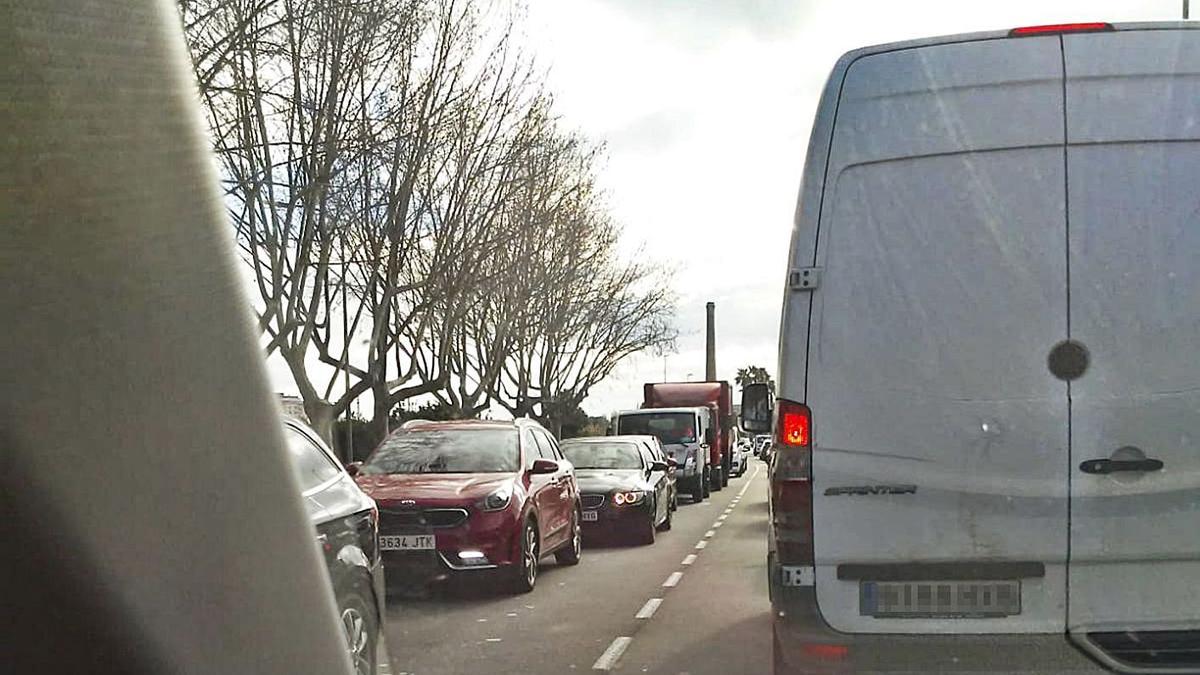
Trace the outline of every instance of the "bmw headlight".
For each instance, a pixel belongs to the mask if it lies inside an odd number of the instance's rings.
[[[615,493],[613,497],[613,502],[617,505],[633,505],[638,503],[644,498],[645,492],[638,490],[632,490],[630,491],[620,491]]]
[[[476,503],[476,507],[483,511],[496,511],[501,510],[507,507],[512,499],[513,489],[512,483],[506,483],[492,492],[488,496]]]

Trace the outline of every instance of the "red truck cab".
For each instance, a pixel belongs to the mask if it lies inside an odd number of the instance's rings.
[[[703,406],[709,409],[714,438],[708,440],[711,470],[711,488],[718,491],[728,483],[732,462],[731,444],[732,440],[731,429],[735,423],[732,406],[732,388],[727,381],[645,383],[642,408],[661,408]]]

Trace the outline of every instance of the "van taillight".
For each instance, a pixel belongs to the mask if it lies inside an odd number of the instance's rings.
[[[804,404],[780,399],[777,406],[775,427],[776,453],[771,469],[772,524],[775,532],[776,550],[780,564],[809,566],[813,564],[812,508],[813,504],[811,473],[812,445],[812,413]]]
[[[1009,37],[1019,37],[1039,35],[1073,33],[1104,32],[1115,30],[1111,24],[1103,22],[1083,22],[1081,23],[1070,23],[1029,26],[1014,28],[1009,33]]]
[[[810,442],[811,414],[808,408],[802,404],[781,400],[779,408],[778,443],[790,446],[808,446]]]

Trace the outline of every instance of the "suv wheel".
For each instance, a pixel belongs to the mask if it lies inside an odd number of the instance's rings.
[[[531,520],[526,520],[522,529],[520,553],[519,560],[510,565],[510,581],[514,591],[518,593],[527,593],[533,590],[536,583],[540,553],[537,529],[535,523]]]
[[[574,510],[572,518],[572,533],[571,540],[562,548],[555,552],[555,558],[557,563],[561,565],[575,565],[580,562],[582,545],[581,524],[581,516],[579,510]]]

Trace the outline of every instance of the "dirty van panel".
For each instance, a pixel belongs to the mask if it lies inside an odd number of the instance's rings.
[[[1191,31],[1144,31],[1066,38],[1071,337],[1086,346],[1090,359],[1086,372],[1071,384],[1072,511],[1069,625],[1075,632],[1110,631],[1196,630],[1200,591],[1200,551],[1195,544],[1200,524],[1200,364],[1200,264],[1200,33]],[[1158,461],[1130,471],[1097,474],[1098,461],[1121,459]],[[1193,634],[1193,643],[1200,648],[1200,634]]]
[[[807,397],[813,416],[813,450],[815,582],[819,611],[832,628],[848,632],[890,633],[1055,632],[1065,626],[1067,387],[1047,372],[1043,352],[1066,335],[1066,256],[1061,59],[1057,37],[938,45],[870,55],[855,61],[846,72],[830,154],[818,246],[821,286],[815,293]],[[902,601],[931,591],[948,594],[947,603]],[[982,607],[978,595],[995,593],[1005,600]]]

